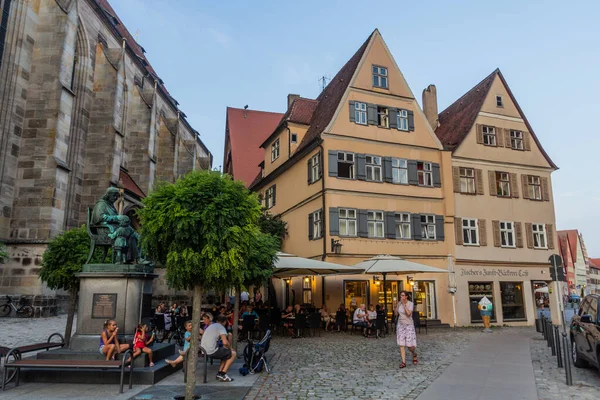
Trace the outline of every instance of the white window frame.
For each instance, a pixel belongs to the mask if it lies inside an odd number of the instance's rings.
[[[395,213],[395,227],[396,239],[411,239],[411,217],[409,213]]]
[[[528,175],[527,179],[528,187],[528,195],[529,199],[536,200],[542,200],[542,196],[541,177],[532,175]]]
[[[431,162],[425,162],[417,161],[417,168],[418,186],[433,187],[433,183],[432,164]],[[419,169],[419,165],[422,165],[422,169]],[[423,183],[420,183],[422,179]]]
[[[510,134],[511,148],[515,150],[524,150],[524,142],[523,133],[522,131],[514,130],[510,130]]]
[[[356,209],[340,208],[338,212],[339,212],[339,232],[340,236],[347,237],[357,237],[357,224],[358,226],[357,214],[358,214]]]
[[[503,107],[503,96],[501,95],[496,95],[496,106],[499,107]]]
[[[376,65],[372,65],[373,86],[379,88],[388,89],[389,87],[388,68]]]
[[[359,102],[355,102],[355,123],[357,124],[366,125],[368,124],[367,115],[367,103]]]
[[[280,152],[280,142],[279,138],[277,138],[271,147],[271,160],[272,162],[279,158]]]
[[[479,244],[478,223],[478,219],[466,218],[462,218],[462,233],[463,245],[470,246],[478,246]]]
[[[392,182],[395,184],[403,184],[408,185],[408,168],[407,159],[392,158]]]
[[[385,236],[384,216],[384,212],[382,211],[369,210],[367,213],[367,229],[369,238],[384,238]]]
[[[475,175],[475,171],[473,168],[459,167],[460,192],[460,193],[475,194],[476,192]]]
[[[500,241],[501,247],[508,248],[516,248],[516,241],[515,230],[513,221],[499,221],[500,235]],[[512,244],[510,243],[512,240]]]
[[[338,151],[337,161],[338,165],[338,178],[345,179],[354,179],[355,177],[354,169],[355,165],[355,160],[356,158],[354,153],[350,152],[348,152]],[[347,164],[351,164],[350,171],[350,177],[340,177],[339,174],[339,169],[340,171],[339,165],[340,163]],[[342,159],[340,159],[340,154],[344,154],[343,155]],[[351,157],[352,161],[347,160]]]
[[[313,183],[320,179],[319,173],[321,168],[320,161],[320,153],[317,154],[310,158],[311,174],[311,183]]]
[[[366,179],[367,181],[382,182],[383,180],[382,161],[382,157],[370,155],[365,155]]]
[[[435,219],[435,215],[425,214],[421,214],[420,228],[421,230],[421,240],[436,240],[436,232]]]
[[[397,129],[403,131],[409,131],[408,116],[408,111],[403,109],[398,109],[397,112]]]
[[[312,213],[312,220],[313,220],[312,224],[312,228],[313,240],[316,239],[322,238],[322,210],[319,210]]]
[[[276,186],[270,186],[265,192],[265,208],[269,209],[273,207],[274,206],[273,201],[274,203],[274,187]]]
[[[512,190],[510,182],[510,173],[504,172],[496,172],[496,195],[499,197],[506,197],[508,198],[512,196]],[[503,178],[506,177],[506,179]]]
[[[533,239],[533,244],[535,249],[547,249],[548,247],[546,229],[545,224],[532,223]],[[535,244],[537,240],[537,245]]]
[[[483,134],[483,144],[489,146],[497,146],[497,141],[495,127],[489,126],[484,125],[482,128]]]
[[[389,108],[381,106],[377,106],[378,127],[383,128],[389,128]]]
[[[298,142],[298,134],[296,133],[292,133],[291,136],[291,140],[290,140],[292,144],[294,144]]]

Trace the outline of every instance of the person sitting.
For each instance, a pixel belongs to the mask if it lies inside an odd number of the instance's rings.
[[[366,336],[366,330],[368,325],[366,319],[367,315],[365,309],[366,311],[366,305],[364,304],[360,304],[360,305],[355,311],[353,315],[353,325],[357,327],[362,327],[363,329],[363,335]]]
[[[303,314],[305,313],[303,309],[301,308],[300,304],[296,304],[294,307],[294,311],[293,312],[294,316],[298,314]]]
[[[101,355],[106,355],[106,361],[113,359],[115,359],[115,355],[129,349],[129,344],[119,344],[117,333],[118,333],[118,328],[115,320],[110,319],[105,321],[101,335],[100,342],[99,350]]]
[[[213,317],[211,313],[204,313],[201,317],[201,327],[198,333],[202,336],[207,328],[211,325],[213,321]]]
[[[367,333],[368,333],[374,329],[376,323],[377,313],[377,312],[374,305],[370,303],[369,307],[369,311],[368,309],[366,318],[367,326]]]
[[[143,352],[148,354],[149,364],[150,368],[154,366],[153,359],[153,351],[147,346],[154,342],[154,335],[149,337],[147,334],[148,330],[148,326],[145,324],[139,324],[136,328],[133,344],[134,345],[133,358],[135,358]]]
[[[180,311],[179,316],[184,318],[188,318],[188,311],[187,307],[184,302],[180,308]]]
[[[235,360],[237,355],[235,351],[231,347],[231,343],[228,338],[226,328],[227,320],[225,316],[221,315],[217,318],[217,323],[213,324],[206,329],[203,336],[202,335],[201,346],[206,350],[206,356],[215,359],[220,359],[221,361],[217,375],[217,379],[224,382],[230,382],[234,380],[227,375],[228,370]],[[219,338],[224,346],[222,347],[218,347]]]
[[[249,305],[244,313],[241,314],[241,316],[242,320],[245,316],[247,316],[251,315],[255,317],[255,322],[257,322],[259,317],[257,313],[254,310],[252,305]]]
[[[330,329],[330,325],[332,325],[335,321],[336,320],[332,319],[330,315],[326,305],[324,303],[320,309],[321,321],[325,323],[325,331],[329,331]]]
[[[184,347],[182,351],[179,351],[179,356],[174,360],[165,359],[165,362],[173,367],[184,361],[184,357],[190,347],[191,334],[192,328],[192,321],[186,321],[185,326],[186,332],[184,336]]]
[[[163,314],[165,311],[165,305],[162,301],[157,307],[155,313],[159,314]]]
[[[285,310],[281,313],[281,318],[283,322],[283,325],[286,329],[294,324],[288,321],[287,320],[287,319],[294,316],[293,311],[293,307],[290,305],[288,305]]]
[[[177,303],[173,303],[170,309],[169,308],[169,313],[175,315],[179,314],[179,308],[177,307]]]

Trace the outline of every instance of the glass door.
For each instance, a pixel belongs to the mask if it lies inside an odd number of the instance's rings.
[[[387,300],[388,318],[392,318],[393,314],[393,306],[394,300],[399,300],[399,294],[400,290],[403,290],[403,281],[386,281],[386,285],[385,296],[384,294],[382,281],[377,281],[382,283],[377,285],[378,295],[378,303],[383,309],[385,297]]]
[[[422,316],[424,316],[428,319],[437,319],[435,285],[433,281],[416,281],[413,287],[414,293],[414,300],[415,310]]]
[[[352,312],[362,304],[369,305],[369,281],[363,281],[345,281],[344,284],[345,298],[345,302],[346,308]]]

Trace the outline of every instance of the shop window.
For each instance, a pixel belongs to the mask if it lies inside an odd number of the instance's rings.
[[[495,316],[496,314],[494,302],[493,289],[493,282],[468,282],[470,306],[471,320],[472,323],[477,323],[482,322],[482,319],[478,308],[478,304],[485,295],[492,303],[492,314],[491,321],[495,322],[496,320]]]
[[[523,282],[500,282],[503,317],[504,321],[525,320],[525,311],[523,297]]]
[[[352,312],[361,304],[369,304],[369,281],[344,281],[345,291],[345,304],[347,308]]]
[[[303,304],[312,304],[312,286],[310,277],[305,277],[303,280]]]

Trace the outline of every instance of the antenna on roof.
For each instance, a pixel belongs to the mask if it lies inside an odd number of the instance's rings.
[[[321,87],[321,91],[323,91],[327,85],[327,81],[329,80],[330,81],[331,79],[325,76],[323,76],[318,80],[319,82]]]
[[[244,118],[248,117],[247,116],[247,110],[249,106],[247,105],[245,105],[244,108]]]

